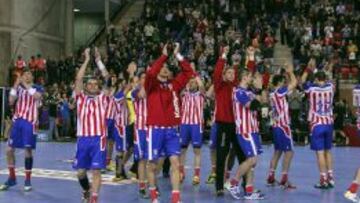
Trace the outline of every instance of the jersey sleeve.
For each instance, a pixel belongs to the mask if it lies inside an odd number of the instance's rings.
[[[288,87],[286,86],[284,86],[282,87],[277,90],[277,94],[281,97],[282,97],[286,96],[289,92]]]
[[[120,91],[118,92],[114,95],[115,101],[120,101],[124,99],[125,99],[125,95],[123,91]]]
[[[39,85],[34,85],[33,88],[35,88],[37,92],[43,94],[45,92],[43,86]]]
[[[236,90],[235,96],[237,101],[241,103],[243,105],[245,105],[249,103],[252,99],[247,95],[245,91],[239,90],[237,92]]]
[[[80,93],[76,93],[76,91],[73,91],[72,96],[75,100],[78,100],[79,98],[83,98],[85,95],[82,90]]]
[[[303,84],[303,88],[305,92],[305,93],[309,93],[310,91],[310,89],[312,86],[313,85],[312,82],[309,81]]]

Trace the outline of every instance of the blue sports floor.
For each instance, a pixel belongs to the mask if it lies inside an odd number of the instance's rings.
[[[318,180],[318,172],[314,154],[310,151],[308,146],[304,147],[296,147],[295,151],[295,155],[290,175],[290,179],[298,188],[292,191],[284,191],[279,188],[270,188],[266,187],[265,182],[268,170],[269,161],[273,152],[272,147],[269,145],[264,147],[264,153],[261,157],[255,172],[255,186],[266,194],[266,200],[258,201],[233,200],[228,193],[225,197],[217,198],[214,195],[214,189],[213,185],[207,185],[204,183],[211,167],[210,166],[209,150],[207,146],[203,147],[201,175],[202,183],[198,188],[191,185],[192,168],[191,166],[192,160],[190,152],[187,161],[187,178],[182,187],[182,199],[184,203],[202,203],[245,202],[284,203],[338,203],[347,202],[343,197],[343,193],[352,179],[355,171],[360,164],[360,148],[350,148],[340,147],[334,148],[334,158],[336,185],[335,189],[324,191],[320,191],[313,188],[313,186]],[[34,190],[28,193],[24,193],[22,189],[24,177],[20,175],[23,164],[23,151],[17,151],[17,166],[21,168],[18,174],[18,185],[5,192],[0,192],[0,203],[80,203],[81,193],[79,184],[75,180],[75,174],[71,167],[69,160],[72,159],[75,149],[75,143],[38,143],[35,155],[34,169],[32,182]],[[100,193],[100,202],[105,203],[150,202],[148,201],[137,198],[137,185],[129,181],[122,184],[115,185],[110,182],[111,175],[104,175],[105,181]],[[165,203],[169,202],[170,193],[171,187],[168,179],[160,177],[161,203]],[[5,158],[5,143],[0,143],[0,182],[7,180],[7,170]]]

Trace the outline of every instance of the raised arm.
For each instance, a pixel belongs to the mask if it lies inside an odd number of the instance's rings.
[[[286,68],[286,72],[289,74],[290,80],[290,81],[288,85],[288,91],[291,91],[295,89],[297,85],[297,80],[293,70],[293,65],[288,64]]]
[[[88,64],[90,60],[90,50],[88,47],[84,52],[85,59],[78,72],[76,76],[75,86],[74,90],[75,94],[80,94],[83,89],[83,78],[85,75],[86,69]]]
[[[110,77],[109,76],[109,74],[106,68],[101,59],[101,55],[97,47],[95,47],[95,61],[97,65],[97,66],[101,72],[102,75],[106,82]]]
[[[14,105],[17,98],[17,91],[18,87],[21,82],[21,77],[22,76],[18,75],[15,81],[13,86],[10,91],[9,96],[9,103],[11,106]]]
[[[226,61],[227,55],[229,51],[229,47],[227,45],[227,48],[226,46],[221,54],[221,58],[220,56],[215,66],[215,68],[213,76],[214,84],[215,88],[220,87],[220,86],[223,81],[223,71]]]
[[[180,64],[181,69],[181,73],[178,74],[172,82],[173,87],[175,91],[179,92],[185,87],[187,83],[195,74],[195,73],[190,64],[179,52],[180,47],[179,43],[176,43],[176,46],[174,50],[174,54],[179,62]]]
[[[145,89],[148,94],[150,92],[152,87],[157,79],[157,76],[167,59],[168,58],[167,45],[166,45],[163,47],[162,54],[152,65],[147,71],[146,73],[145,84]]]

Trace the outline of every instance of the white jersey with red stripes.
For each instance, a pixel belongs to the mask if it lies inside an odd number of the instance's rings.
[[[325,84],[321,86],[316,84],[311,83],[307,83],[304,87],[306,93],[307,93],[309,101],[309,108],[308,121],[310,122],[310,126],[313,127],[316,125],[332,125],[334,121],[333,114],[333,100],[335,89],[334,85],[331,83],[325,83]]]
[[[257,118],[257,113],[256,111],[252,111],[251,112],[249,103],[255,98],[255,94],[250,90],[239,87],[239,88],[234,89],[233,94],[233,108],[235,119],[236,129],[236,133],[239,134],[245,138],[249,138],[250,134],[259,132],[259,126]]]
[[[113,119],[111,120],[115,119],[115,100],[114,96],[110,96],[109,98],[109,102],[108,107],[106,110],[106,119]]]
[[[288,102],[286,96],[287,96],[289,92],[287,87],[285,86],[278,88],[270,93],[270,103],[272,108],[272,112],[271,116],[273,120],[273,127],[281,127],[290,125],[289,107]]]
[[[77,110],[77,136],[82,137],[105,136],[107,135],[106,118],[106,110],[108,107],[109,97],[102,93],[96,96],[87,95],[82,92],[76,95],[75,95]]]
[[[357,129],[359,129],[360,131],[360,84],[356,85],[353,91],[353,106],[356,107],[357,123]]]
[[[16,91],[17,91],[17,98],[13,120],[19,119],[20,118],[25,120],[35,125],[38,119],[38,108],[40,105],[40,101],[35,99],[34,95],[30,95],[29,91],[25,88],[23,86],[19,85]],[[31,88],[35,88],[38,92],[40,87],[38,89],[35,85]]]
[[[203,119],[204,99],[204,95],[199,91],[194,92],[186,91],[184,91],[182,97],[182,115],[181,124],[200,125],[204,124],[203,123]]]
[[[147,102],[146,98],[140,98],[142,99],[137,99],[134,101],[134,105],[136,117],[135,122],[135,129],[140,130],[145,130],[147,129],[146,124],[147,112],[148,114],[147,107]]]
[[[126,100],[125,95],[121,90],[120,92],[116,93],[114,97],[115,99],[115,106],[114,104],[115,110],[115,126],[117,129],[120,135],[121,136],[125,136],[126,128],[126,127],[128,124],[128,117],[129,115]]]

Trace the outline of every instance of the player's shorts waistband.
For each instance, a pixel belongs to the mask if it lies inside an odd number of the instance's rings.
[[[151,128],[165,129],[169,129],[178,128],[178,126],[158,126],[152,125],[154,126],[148,126],[148,129]]]

